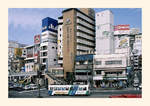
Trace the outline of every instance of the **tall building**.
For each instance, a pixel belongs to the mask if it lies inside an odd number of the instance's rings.
[[[113,29],[114,20],[113,18],[113,14],[110,10],[106,10],[101,12],[96,13],[96,54],[110,54],[114,52],[114,44]]]
[[[57,48],[58,58],[58,64],[62,66],[63,66],[63,16],[62,16],[58,18],[58,30],[57,41],[57,45],[58,47],[57,46],[58,50]]]
[[[67,73],[72,72],[74,72],[75,64],[75,56],[78,55],[92,53],[94,52],[95,44],[95,27],[94,10],[88,8],[86,9],[80,9],[71,8],[67,9],[62,12],[63,14],[63,60],[64,76],[66,79]]]
[[[40,49],[41,47],[40,52],[40,59],[41,63],[44,67],[42,68],[46,68],[46,66],[47,64],[49,69],[50,68],[56,66],[58,62],[57,61],[57,31],[58,21],[54,19],[47,17],[43,19],[42,22],[42,27],[41,40]]]

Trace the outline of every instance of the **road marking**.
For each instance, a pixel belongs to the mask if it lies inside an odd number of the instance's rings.
[[[38,91],[38,89],[34,90],[31,90],[18,92],[19,93],[25,93],[34,91]],[[41,89],[40,88],[40,92],[42,90],[45,90],[45,88]]]

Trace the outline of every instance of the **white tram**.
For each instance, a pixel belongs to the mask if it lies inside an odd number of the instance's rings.
[[[67,95],[71,96],[78,95],[90,95],[90,92],[89,85],[49,85],[48,88],[48,94],[51,95]]]

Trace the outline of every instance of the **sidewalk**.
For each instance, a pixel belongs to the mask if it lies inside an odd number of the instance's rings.
[[[134,88],[133,87],[130,87],[126,88],[95,88],[92,90],[134,90]]]
[[[118,91],[122,91],[135,90],[135,89],[131,87],[129,88],[119,88],[121,89],[113,88],[95,88],[90,91],[92,92],[109,92]]]

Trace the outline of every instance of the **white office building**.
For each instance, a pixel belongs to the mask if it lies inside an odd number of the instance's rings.
[[[42,30],[41,37],[40,52],[40,60],[42,65],[46,68],[46,65],[48,65],[48,68],[54,67],[54,66],[58,65],[57,52],[57,23],[58,25],[57,20],[55,20],[51,18],[47,17],[48,18],[44,18],[42,21]]]
[[[93,79],[95,83],[95,85],[101,85],[99,84],[106,83],[102,80],[107,80],[107,82],[112,83],[116,83],[117,81],[117,83],[121,81],[125,81],[126,83],[127,77],[126,72],[126,68],[128,65],[128,57],[124,54],[111,54],[107,55],[95,55],[94,58],[94,66],[93,64],[94,75]]]
[[[113,18],[113,14],[110,10],[106,10],[101,12],[96,13],[96,53],[97,55],[102,54],[110,54],[114,52],[114,44],[113,29],[113,25],[114,23]]]

